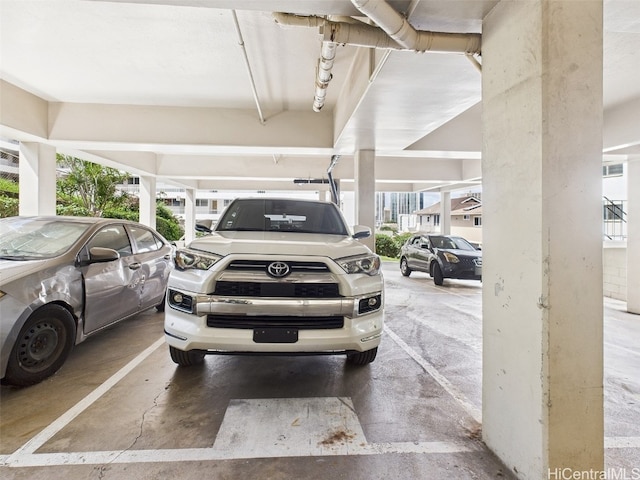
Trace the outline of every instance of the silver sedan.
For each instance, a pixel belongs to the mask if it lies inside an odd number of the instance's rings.
[[[47,217],[11,217],[0,220],[0,376],[2,383],[20,386],[35,384],[55,373],[64,363],[74,345],[108,326],[153,307],[163,310],[167,280],[173,265],[173,246],[154,230],[134,222],[116,219],[51,216]]]

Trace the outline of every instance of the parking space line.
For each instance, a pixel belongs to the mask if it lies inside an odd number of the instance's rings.
[[[474,406],[459,389],[452,384],[443,375],[439,373],[437,369],[421,356],[394,332],[386,326],[384,328],[385,333],[391,337],[394,341],[399,346],[427,372],[454,400],[460,404],[463,408],[478,424],[482,424],[482,417],[481,410]]]
[[[612,449],[634,448],[640,449],[640,435],[635,437],[605,437],[605,448]]]
[[[243,460],[258,458],[283,458],[341,456],[361,456],[387,454],[405,454],[409,453],[420,454],[462,453],[477,452],[480,448],[471,442],[467,445],[450,442],[397,442],[399,443],[361,444],[353,445],[346,453],[343,448],[324,448],[322,454],[314,455],[302,454],[298,451],[292,451],[285,449],[268,452],[262,452],[258,455],[240,454],[228,451],[221,451],[213,447],[180,449],[137,450],[115,451],[76,452],[29,454],[22,454],[7,465],[14,468],[78,465],[122,464],[139,463],[162,463],[194,461]]]
[[[6,459],[4,463],[13,463],[17,458],[26,454],[32,454],[95,402],[142,362],[158,348],[166,342],[163,336],[141,353],[103,383],[41,431],[40,433],[33,437]]]

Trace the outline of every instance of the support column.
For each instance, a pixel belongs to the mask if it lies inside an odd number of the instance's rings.
[[[185,231],[185,245],[189,245],[193,241],[195,237],[195,229],[196,221],[195,206],[196,190],[188,187],[185,191],[185,225],[184,223]]]
[[[440,235],[449,235],[451,232],[451,195],[450,191],[441,191],[440,195],[441,199],[440,206]]]
[[[640,156],[634,156],[628,160],[627,167],[627,263],[627,310],[631,313],[640,314],[640,269],[637,268],[640,263],[640,189],[636,187],[640,184]]]
[[[149,176],[141,176],[140,179],[139,206],[139,218],[141,223],[155,229],[156,227],[156,178]]]
[[[19,215],[56,215],[56,151],[55,147],[39,143],[24,142],[19,144]]]
[[[563,472],[604,471],[603,384],[603,313],[601,205],[602,185],[602,121],[603,1],[539,0],[498,3],[483,23],[483,157],[483,440],[522,479],[556,478]]]
[[[355,164],[355,202],[356,224],[370,227],[372,233],[370,237],[360,240],[375,253],[375,151],[371,150],[358,150],[354,158]]]

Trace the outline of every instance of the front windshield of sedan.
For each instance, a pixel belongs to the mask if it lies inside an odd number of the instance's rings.
[[[68,250],[89,227],[88,223],[67,222],[60,220],[46,219],[28,219],[17,217],[0,219],[0,258],[21,260],[51,258],[60,255]]]
[[[267,231],[282,232],[315,233],[341,235],[348,235],[348,231],[337,208],[333,205],[328,203],[301,201],[290,199],[241,199],[231,203],[218,223],[216,229],[218,231]]]

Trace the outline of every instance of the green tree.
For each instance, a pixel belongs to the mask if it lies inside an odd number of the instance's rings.
[[[139,221],[139,202],[136,197],[125,194],[117,189],[117,185],[125,182],[129,176],[121,171],[76,158],[58,154],[57,161],[59,166],[65,173],[63,177],[57,181],[57,194],[58,198],[57,213],[61,215],[86,216],[97,216]],[[156,210],[156,230],[169,241],[177,240],[182,236],[183,232],[178,220],[162,202],[158,200]]]
[[[126,181],[128,175],[116,169],[89,162],[72,156],[57,154],[57,162],[60,169],[65,172],[62,178],[58,180],[57,185],[58,201],[60,205],[59,211],[64,214],[100,217],[105,209],[112,209],[124,206],[128,202],[127,195],[117,191],[116,186]]]

